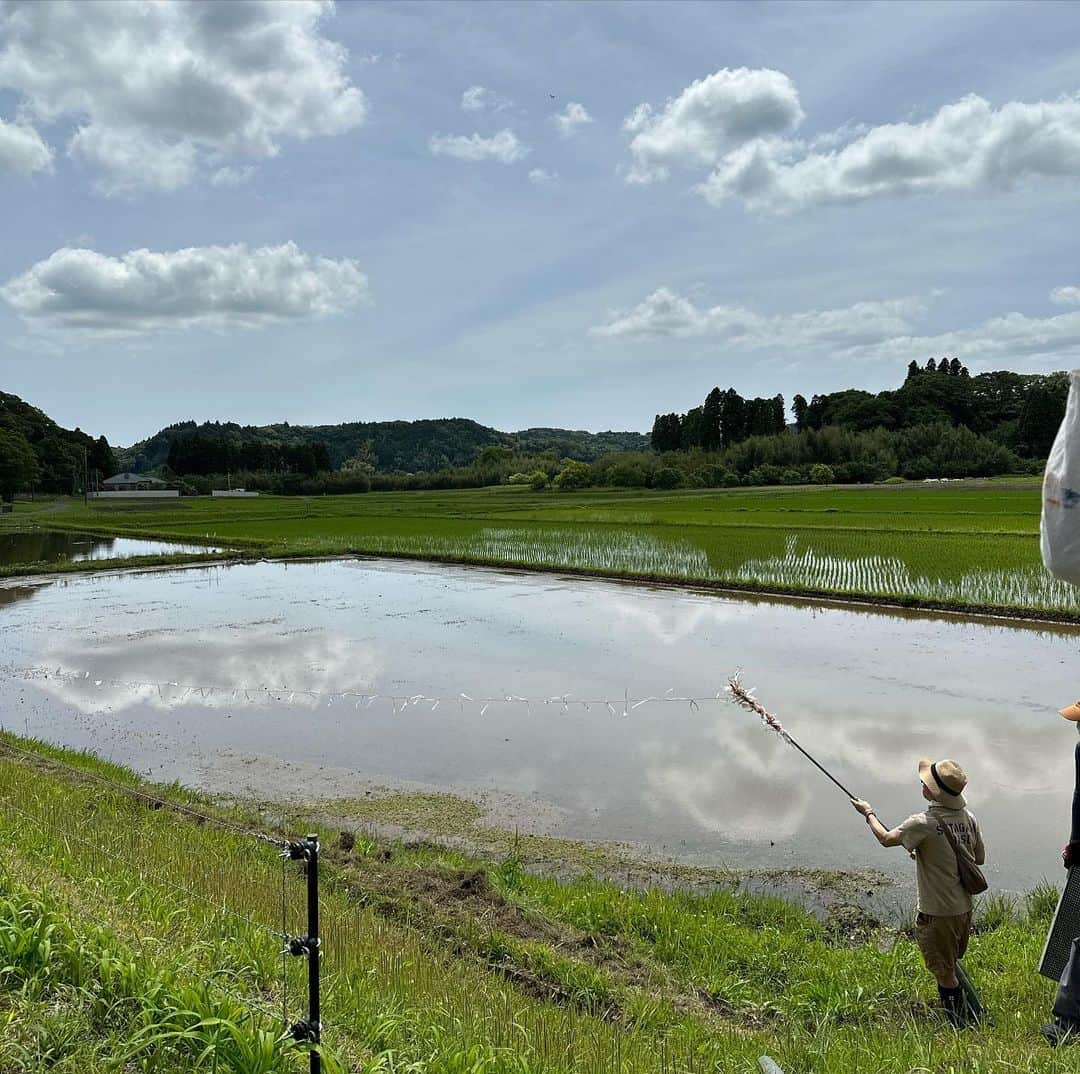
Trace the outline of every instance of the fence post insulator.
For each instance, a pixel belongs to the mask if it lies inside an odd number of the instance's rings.
[[[290,1028],[290,1034],[295,1041],[299,1043],[318,1043],[320,1038],[321,1029],[321,1025],[317,1023],[313,1023],[307,1019],[303,1019],[293,1024]]]
[[[313,948],[317,948],[321,942],[317,939],[313,940],[306,936],[301,937],[286,937],[286,943],[282,952],[297,957],[309,957]]]
[[[308,839],[296,841],[290,841],[283,852],[283,856],[286,856],[290,860],[296,861],[301,860],[309,860],[311,853],[311,847]]]

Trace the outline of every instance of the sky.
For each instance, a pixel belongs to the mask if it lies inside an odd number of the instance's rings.
[[[177,420],[307,424],[460,416],[510,431],[533,426],[649,430],[655,413],[694,407],[715,384],[762,396],[897,386],[909,361],[956,355],[972,370],[1043,372],[1080,365],[1080,3],[513,3],[61,2],[0,0],[0,389],[20,395],[61,422],[125,446]]]

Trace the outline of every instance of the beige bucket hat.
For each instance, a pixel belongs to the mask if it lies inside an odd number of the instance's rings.
[[[963,793],[967,783],[967,778],[963,770],[955,761],[948,759],[933,761],[929,759],[921,759],[918,764],[919,775],[921,780],[933,799],[941,804],[951,808],[965,808],[966,802]]]
[[[1068,707],[1059,710],[1061,716],[1070,721],[1076,722],[1080,722],[1080,699]]]

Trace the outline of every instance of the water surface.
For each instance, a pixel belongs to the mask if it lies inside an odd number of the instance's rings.
[[[0,566],[40,562],[95,560],[184,553],[201,553],[215,550],[203,545],[122,537],[103,537],[60,531],[37,531],[33,532],[0,534]]]
[[[724,703],[647,702],[626,713],[626,700],[666,694],[712,699],[736,666],[803,744],[892,824],[921,806],[915,762],[922,756],[953,756],[969,771],[971,804],[983,824],[994,884],[1020,890],[1058,872],[1058,851],[1066,837],[1076,733],[1054,710],[1078,696],[1077,630],[744,599],[584,579],[410,563],[340,561],[302,564],[266,563],[110,576],[72,576],[8,592],[0,602],[0,719],[7,728],[98,751],[161,779],[177,778],[216,790],[336,796],[378,786],[417,786],[493,796],[521,825],[576,838],[626,840],[693,863],[776,868],[880,867],[905,874],[913,868],[901,850],[881,850],[838,790],[753,716]],[[472,699],[511,695],[556,701],[475,703]],[[420,694],[444,700],[411,705],[401,712],[402,699]]]

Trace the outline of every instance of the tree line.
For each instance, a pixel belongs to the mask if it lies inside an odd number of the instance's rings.
[[[349,469],[358,461],[378,472],[406,473],[431,472],[469,466],[486,447],[499,446],[524,454],[554,451],[561,456],[590,461],[612,450],[641,450],[648,446],[648,438],[639,432],[592,432],[537,427],[508,434],[462,417],[408,421],[352,422],[335,425],[291,425],[286,422],[261,426],[242,425],[231,422],[179,422],[162,429],[149,438],[119,451],[121,466],[138,472],[153,471],[168,463],[173,441],[194,435],[245,443],[258,441],[273,444],[307,441],[323,444],[329,453],[330,470]]]
[[[226,474],[237,471],[301,474],[309,477],[332,468],[327,445],[318,441],[298,439],[280,442],[251,438],[247,439],[193,432],[171,440],[166,465],[172,475],[199,475]]]
[[[92,484],[115,473],[115,460],[112,449],[104,436],[95,438],[77,428],[73,430],[64,429],[41,411],[14,395],[0,392],[0,499],[10,501],[18,493],[34,491],[67,494],[80,493],[88,476]]]
[[[793,396],[790,425],[785,421],[782,395],[769,399],[742,399],[734,389],[712,389],[702,406],[681,414],[657,414],[650,444],[657,453],[700,448],[707,451],[725,448],[754,436],[818,430],[832,425],[863,432],[878,428],[891,431],[941,424],[964,427],[1008,449],[1020,458],[1045,459],[1064,414],[1069,384],[1064,373],[1030,376],[1002,370],[973,376],[957,358],[929,359],[923,367],[913,361],[900,388],[874,393],[856,389],[813,395],[809,401],[801,393]]]
[[[684,414],[672,413],[656,415],[649,442],[654,451],[660,452],[700,448],[714,450],[727,447],[751,436],[774,435],[783,432],[786,426],[784,397],[780,395],[770,398],[744,398],[732,387],[723,392],[716,386],[707,395],[702,406],[694,408]]]

